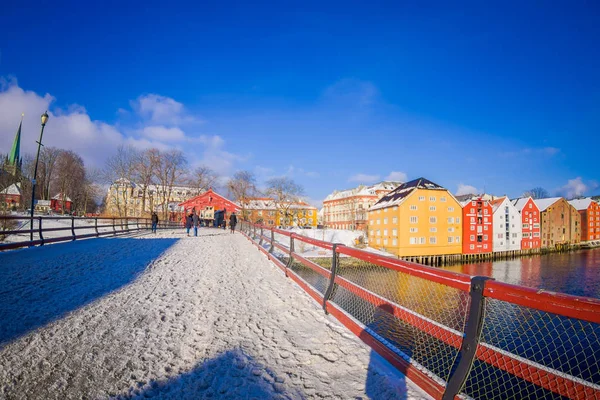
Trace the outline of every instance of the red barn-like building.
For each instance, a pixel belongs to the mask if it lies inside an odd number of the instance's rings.
[[[521,248],[522,250],[533,249],[539,249],[541,246],[541,238],[540,217],[541,219],[539,208],[531,197],[521,198],[510,200],[520,213],[522,222],[522,233]]]
[[[238,204],[222,196],[210,189],[204,193],[179,204],[184,208],[183,223],[185,222],[185,216],[194,211],[199,215],[201,219],[212,221],[214,220],[214,212],[222,210],[226,210],[225,220],[227,219],[230,213],[233,212],[240,213],[241,208]]]
[[[600,205],[595,201],[590,198],[585,198],[583,199],[572,200],[568,202],[579,212],[581,219],[581,242],[600,240]]]
[[[53,211],[58,212],[63,212],[63,203],[64,205],[64,211],[71,213],[73,204],[71,199],[67,196],[59,193],[50,200],[50,207]]]
[[[479,197],[462,203],[463,207],[463,254],[483,254],[492,252],[493,236],[493,210],[490,202]]]

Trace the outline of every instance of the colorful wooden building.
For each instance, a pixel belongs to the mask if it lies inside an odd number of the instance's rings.
[[[522,229],[521,250],[526,250],[539,249],[541,246],[541,222],[539,209],[534,200],[530,197],[520,198],[510,200],[520,214]]]
[[[493,252],[498,252],[515,251],[521,249],[522,227],[521,216],[517,209],[507,197],[501,197],[493,200],[491,204],[493,209],[493,224],[494,228],[493,243]]]
[[[73,203],[71,199],[65,194],[60,193],[52,197],[50,201],[50,209],[56,212],[63,212],[70,213],[73,208]]]
[[[388,252],[400,257],[432,255],[448,255],[461,254],[462,250],[462,206],[448,190],[424,178],[419,178],[401,185],[381,198],[368,212],[368,233],[369,246]]]
[[[268,226],[292,226],[306,228],[316,228],[318,223],[318,212],[317,208],[301,201],[283,204],[279,204],[272,198],[262,197],[264,198],[249,198],[244,200],[242,206],[242,217],[245,219],[255,223],[259,223]]]
[[[232,212],[239,214],[241,210],[240,205],[209,189],[209,190],[197,196],[183,202],[178,205],[183,208],[182,223],[185,221],[185,216],[194,211],[199,217],[209,223],[213,223],[215,218],[214,217],[215,212],[220,211],[224,211],[224,217],[226,221]]]
[[[486,200],[479,196],[477,196],[469,200],[462,202],[462,231],[463,235],[462,246],[462,254],[483,254],[492,252],[492,246],[493,224],[492,217],[493,213],[490,201]]]
[[[15,183],[10,185],[4,189],[0,191],[0,205],[4,209],[11,209],[20,207],[22,200],[21,188],[19,183]]]
[[[583,199],[578,199],[569,201],[569,204],[577,210],[581,219],[581,241],[585,242],[589,241],[600,240],[600,205],[595,201],[590,198],[585,198]]]
[[[579,212],[562,197],[549,198],[534,200],[540,211],[542,248],[554,248],[579,243],[581,239],[581,218]]]

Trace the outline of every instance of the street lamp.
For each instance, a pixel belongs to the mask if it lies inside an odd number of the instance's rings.
[[[39,141],[37,141],[38,147],[32,183],[32,191],[30,219],[31,219],[30,241],[33,241],[33,224],[34,210],[35,192],[38,164],[41,146],[42,146],[42,140],[44,128],[47,122],[49,117],[47,111],[41,115],[41,129]]]

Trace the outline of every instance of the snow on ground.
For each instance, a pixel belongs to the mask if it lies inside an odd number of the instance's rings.
[[[360,237],[365,237],[364,231],[358,231],[338,229],[308,229],[292,228],[287,231],[300,235],[328,242],[333,243],[339,243],[349,247],[356,247],[356,240]],[[327,257],[331,255],[331,252],[324,251],[320,248],[316,246],[298,241],[295,247],[295,251],[307,258],[314,257]],[[393,254],[369,247],[365,247],[360,249],[384,256],[394,256]],[[289,247],[289,239],[281,235],[276,235],[276,240]]]
[[[182,231],[163,231],[156,235],[94,239],[0,253],[0,398],[13,399],[132,398],[193,399],[198,398],[263,399],[340,398],[428,398],[423,392],[391,367],[332,317],[325,315],[319,306],[241,235],[215,229],[200,229],[200,237],[185,237]]]

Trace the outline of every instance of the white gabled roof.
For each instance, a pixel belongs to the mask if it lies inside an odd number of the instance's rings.
[[[16,183],[9,186],[0,192],[0,194],[7,195],[15,195],[19,196],[21,195],[21,191],[18,183]]]
[[[512,199],[511,202],[519,212],[521,212],[527,203],[531,198],[532,197],[526,197],[524,198],[520,198]]]
[[[376,184],[370,186],[360,185],[356,188],[348,189],[340,191],[335,191],[326,197],[324,201],[328,201],[340,199],[357,196],[377,196],[377,191],[386,190],[390,191],[394,189],[399,186],[402,182],[390,181],[383,181]]]
[[[580,211],[587,210],[593,201],[591,198],[586,198],[582,199],[578,199],[569,201],[567,202],[572,205],[576,210]]]
[[[61,193],[59,193],[52,198],[54,200],[63,201],[63,197]],[[64,199],[64,201],[71,202],[73,201],[67,196],[65,196]]]
[[[537,206],[540,212],[544,211],[549,207],[561,199],[563,198],[561,197],[552,197],[554,198],[535,199],[534,202]]]

